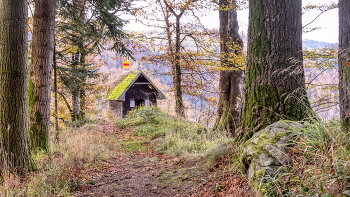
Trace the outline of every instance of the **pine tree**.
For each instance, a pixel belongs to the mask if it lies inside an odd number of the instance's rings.
[[[92,53],[99,53],[103,50],[112,50],[121,54],[132,55],[131,51],[126,48],[122,40],[128,36],[121,30],[127,21],[121,19],[117,14],[123,10],[126,12],[131,3],[123,0],[107,0],[103,1],[95,0],[81,0],[73,1],[59,0],[59,12],[60,22],[58,26],[58,33],[60,37],[58,42],[61,46],[60,56],[65,63],[66,67],[59,67],[59,76],[72,95],[72,120],[84,119],[84,104],[85,90],[88,86],[87,79],[97,77],[97,70],[86,62],[86,57]]]

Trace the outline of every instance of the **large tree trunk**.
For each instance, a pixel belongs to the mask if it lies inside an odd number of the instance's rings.
[[[50,116],[51,87],[52,77],[52,66],[53,62],[54,40],[55,6],[55,0],[35,0],[35,7],[33,27],[33,36],[32,45],[33,63],[30,67],[30,109],[30,133],[32,149],[37,149],[48,150],[49,146]]]
[[[220,40],[221,62],[221,66],[232,69],[231,71],[225,70],[220,71],[219,95],[219,99],[217,115],[216,122],[213,129],[217,129],[221,130],[224,129],[232,133],[234,137],[236,128],[238,127],[241,119],[242,99],[242,93],[241,88],[243,84],[243,71],[239,69],[233,58],[233,54],[240,55],[243,47],[243,43],[240,37],[238,32],[239,28],[237,17],[237,13],[235,9],[226,10],[222,8],[219,12],[220,22]],[[220,0],[219,5],[223,7],[228,7],[230,4],[230,2],[226,0]],[[233,1],[233,5],[236,5],[235,1]]]
[[[343,63],[350,63],[350,0],[339,0],[339,59],[338,63],[339,69],[339,96],[340,116],[342,128],[345,132],[350,132],[350,65],[346,65]]]
[[[1,160],[8,159],[16,170],[20,172],[25,172],[30,166],[30,150],[29,127],[28,91],[29,87],[28,83],[29,79],[28,72],[28,13],[26,0],[1,0],[0,3],[0,76],[0,130],[2,144]],[[9,159],[6,154],[9,154]]]
[[[281,119],[296,120],[302,120],[308,116],[311,108],[307,95],[305,87],[305,77],[303,68],[302,45],[302,37],[301,0],[249,0],[249,19],[250,17],[248,32],[248,61],[245,88],[245,101],[242,119],[242,130],[240,137],[245,134],[247,138],[251,137],[255,132]]]

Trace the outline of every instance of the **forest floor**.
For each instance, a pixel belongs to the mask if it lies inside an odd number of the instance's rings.
[[[229,155],[225,156],[214,166],[208,168],[202,165],[203,161],[196,159],[181,157],[168,156],[156,150],[150,142],[143,138],[133,135],[133,128],[123,129],[118,128],[116,124],[108,123],[100,123],[99,126],[115,139],[114,147],[117,155],[99,166],[91,166],[82,172],[86,179],[74,188],[73,195],[78,196],[133,196],[137,197],[158,196],[166,197],[167,196],[251,196],[251,192],[247,180],[231,169],[232,165],[229,160]]]

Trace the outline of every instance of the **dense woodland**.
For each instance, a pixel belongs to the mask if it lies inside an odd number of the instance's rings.
[[[0,5],[0,130],[1,135],[0,152],[0,170],[1,196],[104,196],[108,195],[159,196],[350,196],[350,147],[347,139],[350,129],[350,0],[340,0],[336,3],[302,5],[302,0],[245,0],[241,1],[171,0],[142,0],[138,1],[120,0],[1,0]],[[118,120],[107,104],[113,82],[123,71],[123,60],[131,61],[131,69],[145,72],[168,98],[164,101],[159,101],[158,107],[141,107],[132,111],[124,119]],[[339,44],[323,44],[315,47],[315,42],[302,40],[303,33],[321,31],[311,23],[302,25],[302,17],[304,13],[316,10],[321,15],[333,9],[339,9]],[[131,187],[128,179],[145,183],[142,168],[130,168],[135,165],[142,166],[164,182],[156,182],[156,177],[142,187]],[[239,32],[238,10],[249,9],[248,36]],[[219,29],[211,29],[204,26],[200,19],[212,12],[219,12]],[[131,20],[155,29],[151,31],[128,31],[125,27]],[[164,174],[168,168],[182,181],[176,184],[171,175]],[[118,176],[118,180],[115,186],[103,177]],[[175,165],[161,163],[164,159]],[[102,171],[108,175],[101,177]],[[135,156],[142,160],[133,160]],[[150,193],[153,189],[159,193]]]

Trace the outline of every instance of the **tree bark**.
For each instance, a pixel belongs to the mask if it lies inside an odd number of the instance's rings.
[[[239,69],[233,58],[234,55],[241,55],[243,49],[243,43],[238,33],[239,27],[237,17],[237,13],[235,9],[224,9],[222,8],[233,7],[236,5],[236,1],[230,2],[226,0],[220,0],[219,4],[221,8],[219,12],[220,22],[220,40],[221,62],[221,68],[226,67],[234,70],[229,71],[225,70],[220,70],[219,93],[219,99],[216,122],[213,128],[221,130],[224,129],[230,132],[235,136],[235,131],[238,127],[241,119],[242,105],[242,92],[241,88],[243,84],[243,71]]]
[[[60,140],[59,135],[59,124],[58,107],[58,95],[57,78],[57,69],[56,52],[56,44],[54,44],[53,60],[54,78],[54,85],[55,101],[54,100],[55,108],[54,112],[55,124],[55,135],[56,143],[59,143]]]
[[[82,86],[80,93],[80,119],[83,120],[85,119],[86,111],[86,92],[84,88]]]
[[[87,78],[85,76],[82,81],[83,81],[83,84],[80,90],[80,118],[81,120],[85,119],[86,109],[86,98],[85,100],[86,95],[86,91],[84,87],[85,87],[86,82]],[[82,67],[86,67],[85,62],[86,64],[86,55],[85,53],[81,53],[80,63],[79,63]],[[84,50],[82,47],[80,51],[84,51]]]
[[[185,116],[183,100],[182,96],[181,79],[182,75],[181,71],[180,58],[180,46],[181,48],[180,37],[181,32],[180,25],[180,19],[182,15],[177,15],[179,16],[176,16],[175,37],[175,57],[173,65],[174,63],[175,72],[174,81],[175,97],[176,103],[175,110],[177,115],[181,117],[183,117]]]
[[[0,129],[3,152],[1,160],[5,159],[7,153],[10,157],[9,160],[12,166],[19,172],[25,172],[31,166],[30,157],[29,121],[28,96],[29,81],[28,70],[28,18],[27,1],[23,0],[2,0],[0,3],[0,79]]]
[[[30,67],[30,104],[29,102],[30,110],[30,133],[32,149],[41,149],[47,151],[49,148],[50,115],[51,90],[52,76],[53,53],[54,49],[54,42],[55,4],[55,0],[35,0],[35,6],[33,28],[33,38],[32,45],[33,63]]]
[[[80,120],[81,105],[80,104],[80,93],[81,95],[80,91],[81,89],[80,87],[76,87],[72,92],[72,103],[73,101],[72,105],[73,111],[72,121],[76,121]]]
[[[249,0],[249,19],[250,17],[248,32],[248,61],[245,88],[245,101],[242,119],[242,129],[239,136],[245,135],[248,139],[257,131],[281,119],[296,120],[302,120],[311,114],[311,107],[307,95],[305,87],[305,77],[303,67],[302,44],[302,7],[301,0]]]
[[[338,68],[339,74],[339,100],[340,112],[341,126],[344,132],[350,132],[350,66],[343,63],[350,63],[350,1],[346,0],[339,0],[339,51],[338,62],[339,70]]]

